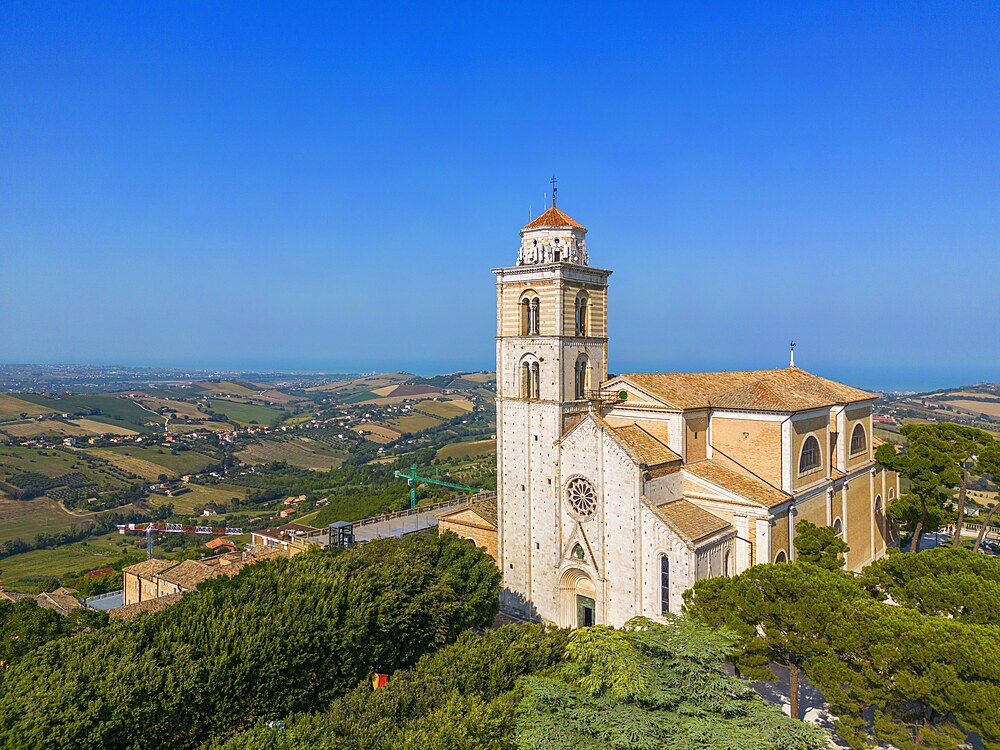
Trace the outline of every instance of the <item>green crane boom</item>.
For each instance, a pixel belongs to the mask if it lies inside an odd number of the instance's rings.
[[[432,478],[419,476],[417,473],[417,467],[415,463],[411,468],[410,472],[394,471],[394,476],[397,478],[406,479],[410,488],[410,508],[416,508],[416,496],[417,484],[422,482],[455,489],[469,491],[475,493],[480,492],[482,489]]]

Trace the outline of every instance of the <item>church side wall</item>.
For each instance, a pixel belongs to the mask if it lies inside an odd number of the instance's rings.
[[[793,492],[803,488],[829,476],[831,459],[829,445],[829,415],[828,411],[823,414],[806,418],[792,418],[792,448],[791,455],[792,463],[791,470]],[[803,445],[809,435],[815,435],[820,445],[821,459],[819,467],[800,476],[798,469]]]
[[[847,408],[845,415],[846,419],[845,440],[845,445],[847,449],[847,467],[849,471],[867,462],[873,457],[872,442],[871,407],[866,405],[861,407]],[[856,424],[861,424],[865,430],[866,440],[866,450],[855,455],[850,453],[850,444],[854,429]]]
[[[776,514],[772,523],[771,534],[771,552],[769,560],[760,560],[757,562],[774,562],[779,552],[784,551],[786,560],[791,559],[791,553],[788,542],[788,516],[787,511],[782,511]]]
[[[723,462],[729,457],[774,485],[781,487],[781,424],[777,422],[746,419],[726,418],[715,416],[712,419],[712,435],[713,457]]]
[[[708,418],[706,414],[699,414],[685,417],[685,449],[682,454],[687,462],[697,461],[707,457],[707,440]]]
[[[872,560],[871,534],[874,521],[873,506],[874,506],[873,479],[870,470],[850,479],[848,487],[847,531],[847,542],[850,548],[848,555],[848,569],[858,569]]]

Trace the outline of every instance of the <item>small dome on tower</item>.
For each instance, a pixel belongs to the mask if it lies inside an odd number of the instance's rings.
[[[545,227],[569,227],[586,230],[583,226],[553,205],[549,209],[523,227],[523,229],[533,229]]]

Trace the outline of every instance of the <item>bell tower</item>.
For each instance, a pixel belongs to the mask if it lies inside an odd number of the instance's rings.
[[[589,399],[607,377],[607,281],[611,271],[590,267],[586,244],[587,229],[556,207],[555,190],[551,207],[522,228],[516,266],[495,269],[497,300],[497,436],[498,560],[503,576],[502,608],[530,619],[549,619],[558,595],[549,581],[560,560],[559,507],[563,479],[560,473],[558,440],[589,406]]]

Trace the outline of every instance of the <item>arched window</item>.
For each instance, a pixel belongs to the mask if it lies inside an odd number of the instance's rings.
[[[465,539],[475,547],[478,546],[475,539],[471,537],[469,537]]]
[[[875,516],[881,515],[883,511],[882,500],[880,495],[876,497],[874,508]]]
[[[520,332],[522,336],[529,335],[530,327],[530,299],[527,297],[523,297],[520,303]]]
[[[576,297],[575,310],[575,336],[584,336],[588,335],[588,305],[589,299],[588,295],[585,291],[581,291]]]
[[[538,297],[535,297],[530,300],[529,311],[529,324],[528,335],[539,335],[539,323],[540,305]]]
[[[660,555],[661,601],[661,615],[667,615],[670,610],[670,581],[669,558],[665,555]]]
[[[834,533],[839,537],[843,537],[843,525],[841,519],[837,518],[834,522],[833,527]]]
[[[774,562],[777,563],[785,563],[787,560],[786,554],[784,550],[781,550],[776,556]]]
[[[581,400],[585,398],[588,385],[589,360],[585,354],[581,354],[576,361],[575,370],[575,380],[574,399]]]
[[[531,363],[530,393],[529,398],[537,401],[540,397],[540,376],[539,363],[536,362]]]
[[[888,494],[888,498],[890,502],[894,499],[895,495],[895,490],[894,488],[890,488]]]
[[[724,576],[728,577],[732,575],[731,560],[732,555],[730,550],[727,550],[724,555],[723,574]]]
[[[820,447],[819,442],[815,436],[810,435],[805,441],[802,447],[799,464],[799,473],[803,474],[819,468],[821,461]]]
[[[867,439],[865,429],[861,423],[855,425],[852,434],[850,446],[850,453],[852,456],[867,451]]]
[[[530,362],[526,361],[522,363],[521,370],[520,394],[522,399],[531,399],[531,367]]]
[[[584,550],[581,545],[578,543],[574,545],[571,554],[574,559],[580,561],[584,561],[585,555]]]

